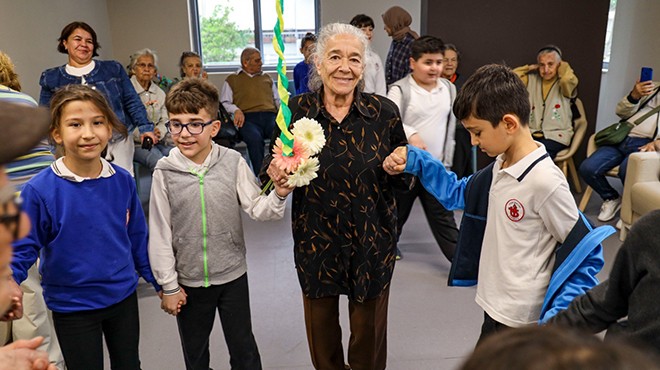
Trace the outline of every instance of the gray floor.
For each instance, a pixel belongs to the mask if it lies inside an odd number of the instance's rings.
[[[449,265],[434,242],[420,205],[416,203],[399,244],[405,256],[396,266],[390,296],[388,342],[388,370],[432,370],[456,369],[471,351],[478,336],[483,314],[474,301],[475,288],[451,288],[446,286]],[[274,222],[255,222],[243,216],[248,253],[250,291],[254,332],[260,349],[264,369],[312,369],[305,336],[300,290],[292,261],[292,241],[290,229],[290,209],[283,220]],[[159,369],[184,369],[175,319],[160,310],[160,301],[150,287],[143,283],[139,287],[141,327],[141,357],[144,370]],[[217,370],[230,368],[220,325],[217,320],[211,339],[211,367]],[[620,244],[618,234],[605,241],[606,266],[601,275],[605,276]],[[587,216],[595,221],[601,199],[594,194],[586,211]],[[143,177],[141,193],[143,200],[147,198],[149,179]],[[347,329],[346,304],[342,304],[343,327]],[[349,334],[344,331],[345,344]]]

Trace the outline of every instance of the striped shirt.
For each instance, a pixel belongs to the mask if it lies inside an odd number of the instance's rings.
[[[55,159],[48,141],[45,137],[40,143],[24,155],[19,157],[12,162],[6,165],[6,172],[11,183],[20,191],[24,183],[25,183],[42,170],[48,167]],[[0,101],[37,107],[38,105],[34,99],[28,95],[11,89],[4,85],[0,85]]]

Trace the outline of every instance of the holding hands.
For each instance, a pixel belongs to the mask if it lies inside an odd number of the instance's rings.
[[[159,291],[159,295],[161,295],[161,308],[167,313],[173,316],[175,316],[181,311],[181,307],[187,303],[187,295],[182,287],[179,292],[172,294],[166,295]]]
[[[11,305],[9,309],[4,316],[0,317],[0,321],[7,321],[16,320],[22,318],[23,314],[23,308],[22,303],[23,293],[19,286],[11,276],[6,279],[8,279],[8,288],[11,298]]]
[[[57,370],[56,366],[50,363],[46,352],[37,350],[43,341],[43,337],[37,337],[30,340],[18,340],[0,348],[0,369],[22,370]]]
[[[395,149],[388,157],[386,157],[383,163],[383,169],[390,175],[396,175],[401,174],[404,170],[406,166],[407,154],[407,146],[400,146]]]
[[[276,192],[279,197],[283,198],[293,191],[294,187],[287,185],[289,175],[286,171],[281,169],[275,164],[272,160],[266,172],[272,180]]]
[[[411,135],[409,139],[408,140],[409,144],[414,146],[423,150],[427,150],[427,146],[424,141],[419,134],[415,133],[416,134]]]

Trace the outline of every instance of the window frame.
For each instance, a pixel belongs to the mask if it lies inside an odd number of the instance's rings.
[[[191,33],[192,50],[200,55],[203,61],[201,39],[201,29],[199,19],[199,14],[198,1],[204,0],[188,0],[189,16],[190,29]],[[255,47],[263,52],[264,48],[262,44],[262,33],[263,35],[261,12],[261,4],[263,0],[253,0],[254,26],[254,31]],[[234,72],[241,67],[240,63],[235,65],[218,66],[208,65],[203,67],[208,73],[221,73]],[[318,33],[320,26],[320,0],[313,0],[315,8],[315,33]],[[276,65],[263,64],[263,70],[267,72],[272,72],[276,70]],[[293,70],[293,65],[287,64],[287,69],[289,73]],[[268,2],[273,0],[264,0]],[[268,47],[272,47],[269,43]]]

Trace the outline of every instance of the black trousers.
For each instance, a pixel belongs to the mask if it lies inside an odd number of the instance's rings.
[[[452,167],[452,171],[456,174],[459,179],[466,177],[472,173],[472,148],[470,134],[468,130],[460,123],[458,122],[455,133],[455,148]]]
[[[424,189],[418,178],[414,186],[410,191],[405,191],[396,189],[395,193],[397,208],[397,215],[398,237],[400,237],[403,227],[409,216],[415,200],[419,196],[422,205],[429,225],[436,241],[445,257],[451,262],[453,258],[455,251],[458,234],[458,229],[454,217],[454,213],[444,208],[436,198]]]
[[[511,328],[495,320],[491,317],[484,311],[484,321],[482,325],[481,333],[476,346],[478,346],[487,338],[492,335],[506,330],[510,330]]]
[[[69,313],[63,313],[53,312],[54,327],[59,341],[64,359],[68,370],[103,370],[103,336],[108,348],[112,370],[140,370],[139,349],[139,318],[137,296],[135,292],[124,300],[107,308]]]
[[[552,159],[556,158],[557,154],[561,151],[567,148],[568,146],[560,143],[556,141],[544,138],[535,138],[536,141],[540,142],[545,146],[546,150]]]
[[[247,273],[237,279],[225,284],[206,287],[183,287],[187,295],[187,304],[181,307],[181,311],[177,316],[177,323],[182,344],[186,370],[209,370],[210,357],[209,350],[209,339],[214,323],[216,309],[219,314],[224,335],[230,356],[231,370],[258,370],[262,369],[260,357],[256,342],[252,332],[249,299],[248,281]]]

